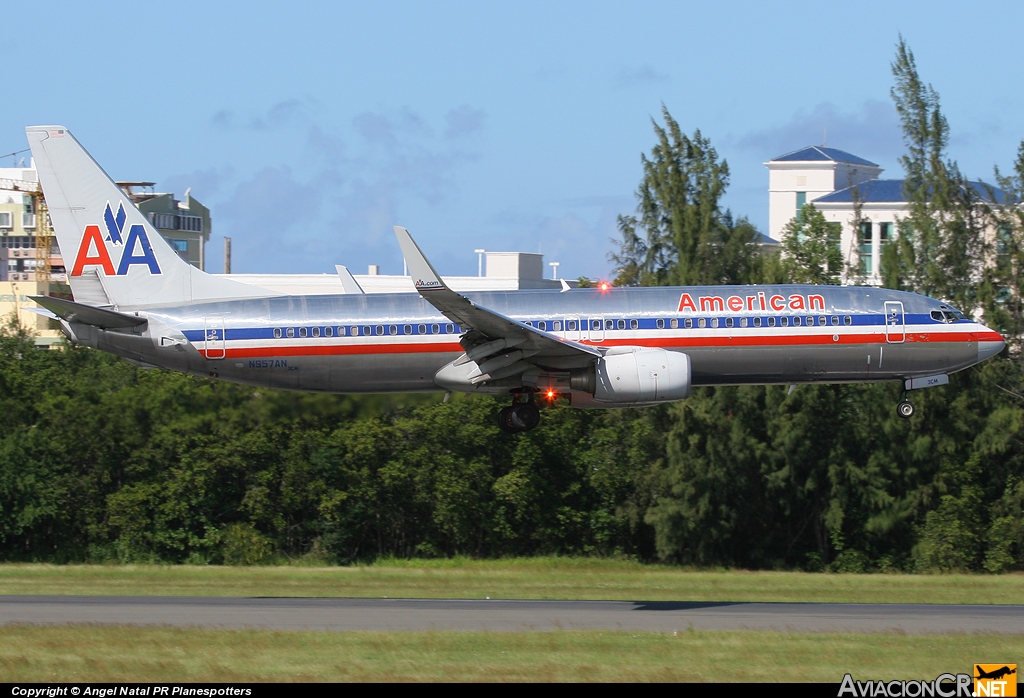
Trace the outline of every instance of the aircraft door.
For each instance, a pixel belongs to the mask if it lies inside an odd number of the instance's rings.
[[[225,329],[223,318],[205,318],[205,354],[207,359],[224,359],[226,356]]]
[[[592,316],[588,318],[589,328],[589,340],[594,343],[599,343],[604,341],[605,337],[605,325],[603,316]]]
[[[905,323],[905,315],[903,303],[899,301],[885,301],[884,306],[885,334],[887,343],[904,343],[906,338]]]

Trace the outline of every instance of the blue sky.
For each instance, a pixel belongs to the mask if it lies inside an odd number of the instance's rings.
[[[894,45],[901,31],[915,53],[922,77],[938,90],[953,133],[950,153],[969,175],[991,180],[993,164],[1008,168],[1024,135],[1024,52],[1019,48],[1024,2],[994,2],[978,5],[925,2],[808,3],[804,2],[519,2],[229,3],[55,3],[44,11],[24,3],[5,6],[5,106],[0,111],[0,153],[25,148],[24,125],[59,122],[70,128],[114,179],[147,179],[181,195],[187,187],[212,210],[214,231],[207,268],[219,272],[221,235],[233,237],[234,272],[331,272],[339,262],[359,273],[374,262],[386,273],[401,273],[401,257],[390,226],[406,225],[443,274],[475,274],[475,249],[541,251],[566,277],[607,275],[616,215],[633,211],[641,154],[654,144],[650,121],[664,103],[687,132],[700,128],[729,162],[733,178],[725,204],[767,229],[767,172],[762,163],[772,157],[822,140],[883,165],[886,176],[899,176],[900,134],[889,96]]]

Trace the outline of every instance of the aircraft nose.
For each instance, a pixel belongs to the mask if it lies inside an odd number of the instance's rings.
[[[972,333],[977,342],[978,348],[978,361],[981,362],[1001,352],[1005,346],[1005,340],[1000,334],[986,327],[984,332]]]

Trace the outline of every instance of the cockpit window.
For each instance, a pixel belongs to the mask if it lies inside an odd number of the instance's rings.
[[[955,309],[932,310],[930,313],[930,318],[936,321],[948,323],[953,323],[959,320],[967,320],[968,318],[961,312]]]

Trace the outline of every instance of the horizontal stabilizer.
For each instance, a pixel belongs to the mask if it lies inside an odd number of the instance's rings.
[[[139,326],[148,323],[146,318],[106,309],[89,306],[60,298],[48,296],[29,296],[32,300],[58,317],[68,322],[85,324],[105,329],[119,329]]]

